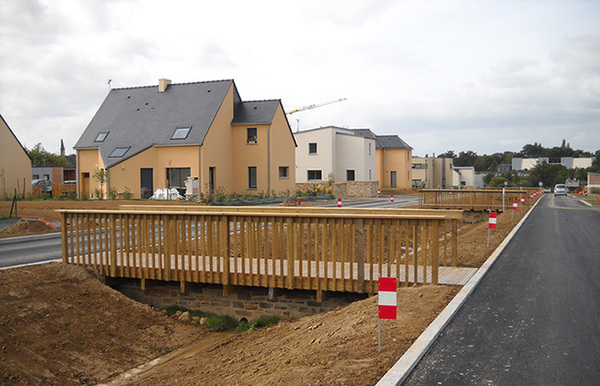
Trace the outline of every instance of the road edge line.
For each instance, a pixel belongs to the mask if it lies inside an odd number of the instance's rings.
[[[410,374],[446,326],[458,311],[494,263],[541,200],[540,198],[534,205],[512,230],[502,242],[453,299],[436,318],[425,330],[386,374],[378,381],[377,386],[397,385],[401,385]]]

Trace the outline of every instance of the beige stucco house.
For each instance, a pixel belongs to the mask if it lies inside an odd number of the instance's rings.
[[[31,192],[31,174],[32,166],[31,161],[25,149],[16,137],[2,116],[0,114],[0,193],[2,197],[11,198],[14,196],[15,192],[19,195],[23,195]]]
[[[411,189],[412,185],[412,147],[410,146],[397,135],[377,135],[368,129],[355,129],[355,134],[370,138],[374,138],[376,142],[375,156],[376,162],[376,172],[375,179],[379,182],[379,186],[384,189],[389,188],[393,189],[406,190]]]
[[[112,89],[75,146],[77,153],[78,192],[90,195],[93,189],[100,189],[100,183],[92,179],[96,170],[107,169],[111,178],[102,190],[114,189],[118,192],[131,191],[134,198],[148,198],[156,189],[175,188],[183,192],[188,177],[197,178],[200,191],[206,193],[212,189],[238,193],[295,191],[295,142],[280,100],[242,101],[233,80],[172,84],[170,80],[160,79],[157,86]]]
[[[417,157],[412,158],[412,183],[414,186],[428,189],[449,188],[453,187],[453,167],[453,160],[449,158]]]

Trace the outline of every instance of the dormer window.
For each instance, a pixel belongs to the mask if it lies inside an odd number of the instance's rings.
[[[247,128],[247,144],[257,144],[257,128]]]
[[[186,139],[191,129],[191,127],[179,127],[181,128],[176,128],[171,138],[172,139]]]
[[[103,142],[106,138],[108,136],[109,132],[99,132],[94,141],[95,142]]]
[[[131,147],[117,147],[110,153],[109,157],[112,158],[120,158],[124,156],[129,149]]]

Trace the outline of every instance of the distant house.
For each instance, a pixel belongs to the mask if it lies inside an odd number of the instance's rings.
[[[381,188],[388,188],[404,190],[412,189],[412,148],[397,135],[377,135],[368,129],[355,129],[355,133],[366,138],[372,138],[376,140],[376,174],[375,179],[378,181]]]
[[[293,133],[298,145],[296,149],[296,182],[301,183],[326,181],[330,179],[337,181],[374,181],[376,166],[376,139],[356,135],[355,131],[334,126],[330,126]]]
[[[0,194],[6,198],[12,198],[16,192],[20,196],[31,192],[31,172],[32,162],[25,149],[19,141],[2,116],[0,114]]]
[[[583,168],[591,167],[595,157],[583,157],[579,158],[569,157],[541,157],[539,158],[513,158],[512,160],[511,169],[515,171],[531,170],[536,166],[544,163],[552,165],[562,165],[568,169]]]
[[[97,170],[107,169],[110,173],[109,182],[103,186],[105,196],[109,188],[118,192],[131,191],[135,198],[148,198],[157,188],[174,188],[185,194],[187,179],[197,179],[200,192],[206,193],[216,189],[236,193],[293,191],[295,187],[295,142],[280,100],[242,101],[233,80],[172,84],[170,80],[160,78],[159,85],[140,87],[112,89],[76,144],[78,193],[90,194],[102,186],[92,178]]]
[[[453,158],[414,157],[412,160],[412,182],[413,186],[429,189],[447,189],[453,187],[453,172]]]

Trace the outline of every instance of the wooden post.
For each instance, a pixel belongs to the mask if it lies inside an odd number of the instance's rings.
[[[287,228],[287,285],[289,289],[293,289],[293,263],[294,265],[293,256],[294,252],[293,245],[293,222],[291,217],[288,217],[286,222]]]
[[[117,256],[116,229],[117,228],[116,223],[116,214],[110,214],[110,248],[111,266],[110,271],[112,277],[116,277],[117,260]]]
[[[452,219],[452,245],[451,249],[452,257],[452,266],[455,267],[457,266],[457,251],[458,245],[457,240],[458,236],[457,225],[457,219]]]
[[[432,220],[432,235],[431,239],[432,245],[432,284],[438,285],[439,277],[439,268],[438,270],[439,259],[438,255],[439,251],[439,220]]]
[[[222,274],[221,279],[222,284],[227,285],[229,284],[230,268],[229,237],[230,236],[229,229],[229,220],[228,216],[224,215],[219,217],[219,254],[223,261],[223,270]]]
[[[66,264],[67,262],[68,264],[68,250],[67,239],[68,241],[67,234],[67,215],[64,211],[61,214],[61,231],[62,253],[62,262]]]

